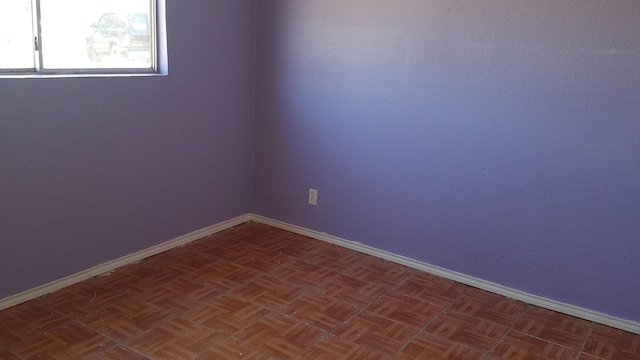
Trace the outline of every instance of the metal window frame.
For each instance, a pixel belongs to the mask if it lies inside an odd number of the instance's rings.
[[[61,76],[68,75],[90,75],[107,76],[112,75],[116,76],[121,75],[148,75],[159,74],[158,43],[158,0],[146,0],[149,2],[150,54],[151,65],[147,68],[108,67],[92,68],[66,68],[62,69],[45,67],[43,52],[43,43],[47,40],[42,37],[42,28],[41,24],[42,16],[40,4],[40,0],[31,0],[33,49],[34,63],[34,68],[0,69],[0,78],[4,75],[36,76],[41,75]]]

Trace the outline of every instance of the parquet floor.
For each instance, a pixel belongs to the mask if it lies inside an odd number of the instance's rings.
[[[259,224],[249,223],[206,238],[0,312],[0,359],[315,359],[431,359],[507,359],[640,360],[640,336],[535,307],[353,251]]]

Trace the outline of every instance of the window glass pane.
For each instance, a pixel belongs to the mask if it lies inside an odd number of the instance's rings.
[[[43,68],[48,69],[124,68],[152,68],[153,47],[151,0],[40,0],[41,16]]]
[[[0,0],[0,69],[32,69],[35,67],[34,52],[33,18],[31,10],[31,0]]]

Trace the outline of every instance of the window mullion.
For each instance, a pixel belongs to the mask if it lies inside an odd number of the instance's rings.
[[[33,18],[33,24],[34,42],[33,46],[34,50],[34,58],[35,68],[36,72],[42,70],[42,58],[43,60],[42,51],[42,38],[41,29],[42,31],[41,23],[40,0],[32,0]]]

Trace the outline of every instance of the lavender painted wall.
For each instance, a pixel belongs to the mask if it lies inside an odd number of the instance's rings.
[[[257,213],[352,240],[539,295],[640,322],[640,69],[640,2],[634,0],[542,0],[538,1],[488,0],[262,0],[258,3],[257,44],[256,157],[253,210]],[[305,204],[309,186],[319,190],[319,206]]]
[[[12,79],[0,79],[0,298],[13,294],[245,213],[250,210],[253,145],[253,73],[255,2],[251,0],[201,0],[177,1],[167,0],[169,75],[165,77],[139,78]]]

